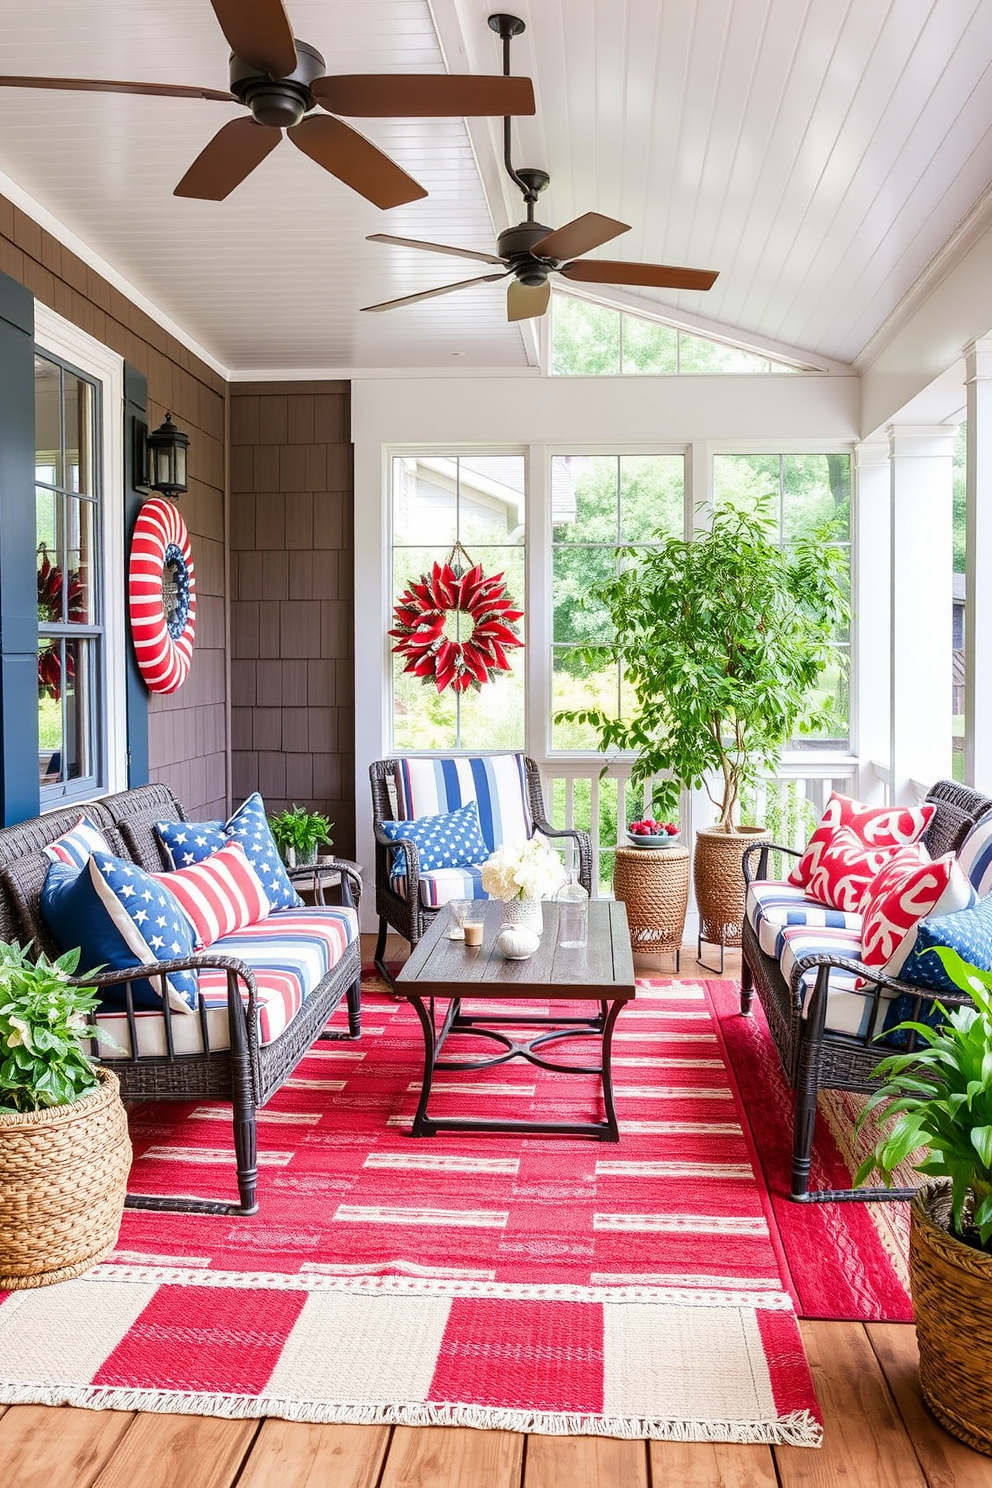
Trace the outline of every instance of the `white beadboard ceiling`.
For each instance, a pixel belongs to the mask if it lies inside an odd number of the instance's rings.
[[[546,168],[553,178],[537,216],[552,228],[591,209],[622,219],[633,229],[597,255],[718,269],[721,276],[708,294],[641,291],[624,301],[702,321],[750,344],[787,346],[811,360],[853,361],[987,190],[992,176],[992,7],[988,0],[505,0],[529,27],[513,45],[513,70],[534,78],[539,114],[513,123],[514,164]],[[360,306],[486,272],[485,266],[364,241],[368,233],[383,232],[492,251],[494,231],[524,216],[518,195],[500,174],[500,121],[355,121],[429,190],[428,199],[381,213],[284,142],[224,203],[176,199],[171,189],[217,127],[243,113],[236,103],[0,89],[0,171],[115,270],[223,367],[237,374],[413,367],[524,369],[535,357],[534,337],[505,322],[503,286],[485,285],[382,315],[360,315]],[[227,45],[205,0],[0,0],[3,72],[102,77],[227,87]],[[486,23],[494,0],[285,0],[295,34],[323,52],[329,72],[500,71],[500,45]]]

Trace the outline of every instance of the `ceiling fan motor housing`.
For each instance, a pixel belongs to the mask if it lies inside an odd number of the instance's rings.
[[[550,233],[551,229],[537,222],[529,221],[504,230],[498,237],[498,255],[506,261],[519,283],[529,287],[539,287],[545,283],[549,274],[560,265],[557,259],[536,257],[531,250],[532,246]]]
[[[254,119],[260,124],[281,128],[291,128],[300,122],[307,112],[316,107],[309,83],[326,74],[325,61],[322,55],[308,44],[296,41],[297,65],[293,72],[282,79],[274,80],[266,73],[244,62],[232,53],[230,60],[230,91],[250,109]]]

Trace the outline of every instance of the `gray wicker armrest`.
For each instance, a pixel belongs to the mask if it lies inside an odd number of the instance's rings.
[[[92,974],[68,978],[71,985],[102,987],[146,979],[152,981],[156,978],[176,971],[187,970],[196,971],[209,968],[233,971],[246,985],[248,990],[249,1008],[253,1008],[257,998],[257,985],[251,968],[238,958],[204,952],[192,956],[179,958],[112,971],[98,971]]]
[[[797,959],[790,984],[795,1010],[801,1014],[804,1000],[801,981],[804,974],[814,969],[819,973],[807,1015],[813,1019],[817,996],[825,1000],[829,979],[829,970],[836,969],[864,979],[868,986],[845,988],[846,992],[872,1000],[884,990],[889,990],[895,995],[908,995],[926,1001],[936,1000],[949,1006],[968,1006],[972,1001],[966,992],[939,992],[889,976],[855,958],[823,953],[812,953]]]
[[[582,829],[555,828],[543,817],[533,816],[534,828],[550,840],[557,839],[570,839],[575,842],[579,861],[579,879],[588,892],[591,892],[592,846],[590,834]]]
[[[359,865],[350,860],[329,856],[312,865],[295,867],[286,871],[292,883],[305,885],[307,881],[314,890],[318,905],[324,905],[324,883],[339,875],[346,880],[350,889],[353,905],[357,908],[360,902],[363,884]]]
[[[767,878],[768,853],[777,852],[797,858],[803,857],[803,851],[778,844],[765,842],[750,845],[744,851],[742,859],[742,868],[746,885]],[[751,861],[753,855],[757,855],[758,859],[757,872],[753,869]]]
[[[393,838],[383,832],[378,822],[373,822],[373,828],[376,841],[388,849],[402,849],[405,855],[407,888],[406,903],[415,907],[419,902],[419,887],[420,873],[419,850],[415,842],[408,838]]]

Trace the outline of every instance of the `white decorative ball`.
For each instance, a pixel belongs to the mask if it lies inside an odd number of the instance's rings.
[[[540,936],[533,930],[522,924],[506,924],[500,931],[497,937],[497,946],[502,955],[509,959],[526,959],[538,949],[540,944]]]

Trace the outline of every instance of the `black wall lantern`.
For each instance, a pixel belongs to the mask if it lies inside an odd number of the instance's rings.
[[[140,422],[136,429],[135,454],[137,467],[135,485],[154,490],[171,497],[177,496],[187,491],[187,459],[189,444],[189,436],[173,424],[171,412],[167,412],[164,423],[150,433]]]

